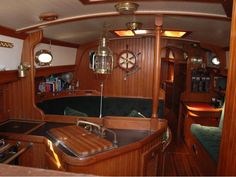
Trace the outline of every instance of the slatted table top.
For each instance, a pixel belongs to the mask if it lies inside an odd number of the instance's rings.
[[[50,129],[49,133],[58,141],[56,142],[60,143],[71,151],[78,156],[86,156],[98,153],[112,148],[113,146],[111,142],[103,138],[98,136],[95,134],[88,131],[83,128],[78,126],[72,125],[73,126],[68,126]]]

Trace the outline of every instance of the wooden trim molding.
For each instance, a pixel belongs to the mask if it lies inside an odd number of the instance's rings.
[[[17,79],[17,71],[15,70],[11,70],[9,71],[0,71],[0,84],[4,84],[10,82],[16,81]]]
[[[61,66],[47,67],[37,68],[36,70],[35,77],[46,77],[51,75],[52,74],[57,74],[67,72],[72,72],[74,71],[76,66],[74,65],[65,65]]]
[[[12,37],[22,39],[24,39],[28,36],[24,33],[18,33],[14,30],[13,29],[1,26],[0,27],[0,34],[3,35],[9,36]]]

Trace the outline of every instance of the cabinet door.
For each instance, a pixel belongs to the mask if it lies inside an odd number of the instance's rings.
[[[142,174],[144,176],[153,176],[162,175],[163,165],[162,161],[163,163],[162,157],[163,159],[162,145],[163,144],[159,143],[153,147],[143,154],[141,158]]]

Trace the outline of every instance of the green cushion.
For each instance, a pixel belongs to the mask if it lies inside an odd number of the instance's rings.
[[[143,117],[141,113],[140,113],[136,110],[132,110],[128,115],[128,117]]]
[[[192,134],[196,137],[203,146],[208,152],[213,160],[217,162],[218,160],[220,146],[221,140],[222,129],[218,127],[202,126],[199,124],[192,124],[190,129]]]
[[[64,115],[77,116],[84,117],[88,117],[88,115],[87,114],[71,108],[70,107],[66,107],[64,110]]]

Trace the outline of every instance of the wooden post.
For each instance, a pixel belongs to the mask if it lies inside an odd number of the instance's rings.
[[[236,111],[236,91],[235,87],[236,79],[236,59],[235,61],[236,53],[236,1],[234,1],[233,4],[233,10],[231,28],[230,49],[230,61],[228,75],[227,83],[226,96],[225,109],[223,127],[221,143],[218,164],[218,168],[217,175],[228,176],[235,176],[236,174],[236,155],[235,157],[236,151],[236,123],[235,119]]]
[[[158,117],[158,106],[159,100],[160,82],[160,78],[161,60],[161,28],[163,23],[163,19],[161,15],[157,15],[159,16],[156,16],[155,23],[156,28],[155,33],[156,31],[155,40],[155,50],[154,48],[155,55],[154,59],[153,76],[153,86],[152,97],[153,101],[152,110],[152,117],[153,119]]]
[[[25,78],[19,78],[18,81],[8,84],[8,94],[7,96],[9,100],[9,117],[11,117],[15,119],[42,120],[43,118],[43,113],[35,104],[35,90],[34,65],[34,49],[36,45],[40,42],[43,36],[43,35],[42,31],[38,31],[28,35],[26,39],[24,40],[22,54],[21,58],[21,62],[24,63],[28,64],[31,66],[29,70],[28,69],[27,74]]]

